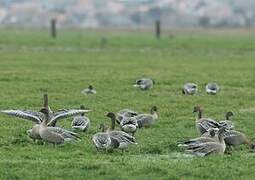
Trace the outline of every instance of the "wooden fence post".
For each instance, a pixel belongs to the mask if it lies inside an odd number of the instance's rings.
[[[54,19],[52,19],[51,22],[51,34],[52,38],[56,38],[57,36],[56,24],[56,20]]]
[[[156,38],[159,39],[161,34],[161,25],[160,20],[156,20],[155,24],[155,28]]]

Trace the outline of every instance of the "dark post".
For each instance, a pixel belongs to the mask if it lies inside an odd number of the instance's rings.
[[[156,20],[155,26],[156,38],[159,39],[160,38],[161,30],[160,24],[160,20]]]
[[[56,21],[57,20],[53,19],[51,21],[51,36],[54,38],[56,38],[57,34],[56,29]]]

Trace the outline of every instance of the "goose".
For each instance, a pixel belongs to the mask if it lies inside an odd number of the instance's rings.
[[[219,92],[220,88],[219,85],[216,83],[208,83],[205,88],[205,89],[208,95],[209,94],[215,95]]]
[[[153,88],[154,81],[148,78],[143,78],[136,80],[135,84],[133,86],[138,88],[142,90],[148,90]]]
[[[88,88],[84,89],[81,93],[85,95],[92,94],[96,94],[96,91],[92,85],[89,85]]]
[[[55,148],[55,145],[61,144],[67,141],[77,140],[80,139],[78,135],[75,133],[64,129],[59,127],[49,127],[47,122],[50,120],[49,114],[49,110],[47,108],[43,108],[39,111],[45,115],[45,116],[42,122],[39,126],[39,134],[43,141],[50,143],[52,143],[54,146]]]
[[[226,145],[231,146],[237,146],[242,144],[246,144],[251,147],[251,149],[255,150],[255,144],[248,138],[247,137],[244,133],[234,130],[231,130],[224,133],[224,138]]]
[[[121,149],[122,151],[128,147],[128,146],[133,144],[137,144],[137,143],[134,137],[125,132],[121,131],[113,130],[115,129],[115,125],[116,117],[114,113],[112,112],[110,112],[105,115],[111,119],[111,124],[110,128],[107,129],[107,132],[110,136],[112,140],[113,147],[116,148]]]
[[[200,137],[195,138],[183,141],[179,141],[178,144],[178,146],[185,147],[189,147],[194,146],[198,144],[209,142],[214,142],[218,140],[217,132],[220,130],[217,128],[212,128],[210,129]]]
[[[116,113],[117,114],[117,118],[116,121],[119,125],[120,123],[124,117],[133,117],[138,115],[138,113],[137,112],[130,109],[123,109],[121,110]]]
[[[196,119],[196,127],[198,131],[202,134],[203,134],[209,130],[211,128],[219,128],[221,127],[218,122],[210,118],[203,118],[202,115],[202,108],[199,106],[195,106],[193,112],[197,112],[198,113],[198,117]]]
[[[193,143],[191,146],[187,146],[186,148],[186,152],[190,153],[196,156],[201,156],[201,157],[213,154],[224,154],[226,148],[226,144],[225,143],[223,134],[226,132],[226,128],[225,127],[221,127],[223,128],[220,128],[217,134],[218,139],[213,141],[199,142],[196,144]]]
[[[147,127],[151,127],[155,122],[158,118],[158,111],[156,106],[153,106],[151,109],[150,114],[140,114],[136,116],[135,117],[137,121],[138,127],[138,128]]]
[[[87,132],[90,127],[90,119],[84,115],[86,114],[84,113],[83,113],[79,116],[75,116],[73,119],[72,124],[71,122],[71,126],[73,129],[77,129],[85,132],[86,130]],[[82,105],[81,104],[80,109],[85,109],[84,105]]]
[[[220,127],[221,126],[225,126],[228,130],[231,130],[235,128],[234,124],[230,119],[231,116],[234,116],[234,113],[231,111],[230,111],[226,113],[226,117],[225,118],[227,119],[220,121],[219,122]]]
[[[134,135],[134,134],[136,131],[138,127],[138,125],[137,121],[135,117],[124,117],[122,121],[120,123],[121,130],[127,133],[131,133],[132,135],[133,137]]]
[[[97,150],[105,150],[112,149],[112,141],[110,136],[109,133],[105,132],[105,128],[104,124],[100,124],[99,130],[100,128],[102,131],[103,132],[99,132],[93,135],[92,140]]]
[[[183,88],[182,91],[183,94],[188,95],[192,95],[196,94],[198,90],[198,86],[194,83],[186,83]]]
[[[39,126],[43,121],[44,118],[45,120],[45,116],[46,115],[39,111],[40,112],[36,112],[28,110],[2,110],[1,112],[11,116],[15,116],[16,117],[34,122],[35,124],[31,130],[30,128],[27,132],[29,137],[30,137],[34,140],[39,140],[41,139],[39,133]],[[74,110],[76,109],[68,110],[61,110],[54,113],[49,109],[48,100],[48,96],[46,93],[44,96],[44,108],[47,108],[49,122],[47,122],[47,126],[52,126],[53,128],[56,124],[58,120],[70,117],[71,116],[77,115],[91,111],[92,110]]]

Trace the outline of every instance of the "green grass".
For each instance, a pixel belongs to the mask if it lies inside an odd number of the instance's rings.
[[[48,91],[50,104],[53,111],[62,108],[77,108],[82,104],[94,110],[88,116],[93,123],[89,133],[81,134],[82,142],[65,144],[54,149],[51,145],[37,145],[27,138],[26,130],[32,127],[33,123],[0,114],[0,179],[154,179],[254,179],[255,154],[249,152],[248,148],[244,146],[235,149],[232,155],[216,156],[201,158],[192,158],[186,155],[176,145],[177,140],[199,136],[194,126],[195,116],[192,112],[195,105],[203,105],[205,116],[223,120],[225,112],[230,110],[234,111],[236,128],[246,133],[251,139],[255,138],[254,131],[255,123],[254,119],[255,111],[255,36],[250,32],[242,31],[238,32],[202,33],[174,33],[171,39],[166,32],[164,36],[159,42],[148,32],[116,32],[68,31],[60,32],[58,38],[54,40],[49,38],[46,30],[28,31],[0,30],[0,109],[8,109],[12,108],[38,110],[42,105],[42,96],[44,92]],[[109,124],[109,119],[104,115],[109,111],[115,112],[124,108],[131,108],[140,112],[147,112],[152,105],[157,105],[161,116],[153,128],[139,130],[136,135],[139,145],[130,147],[123,156],[118,150],[108,154],[96,151],[91,141],[92,135],[98,131],[98,125],[103,122]],[[157,82],[151,91],[140,91],[131,86],[135,79],[144,76],[152,78]],[[183,96],[180,91],[185,82],[196,82],[199,86],[199,93],[194,96]],[[210,81],[216,81],[221,85],[222,91],[216,96],[207,95],[204,91],[204,84]],[[91,96],[83,96],[80,91],[92,83],[96,87],[98,94]],[[61,126],[70,129],[71,118],[60,122]],[[105,37],[107,41],[102,48],[101,37]]]

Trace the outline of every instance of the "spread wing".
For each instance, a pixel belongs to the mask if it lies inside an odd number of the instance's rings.
[[[44,116],[43,114],[39,112],[35,112],[26,110],[2,110],[1,112],[5,113],[5,114],[17,117],[28,120],[32,121],[38,124],[40,124],[41,123]]]
[[[71,110],[62,110],[55,113],[54,113],[49,122],[47,125],[50,126],[52,124],[56,123],[57,120],[62,119],[63,119],[77,115],[79,115],[90,111],[92,110],[84,110],[78,109],[80,110],[73,109]]]

